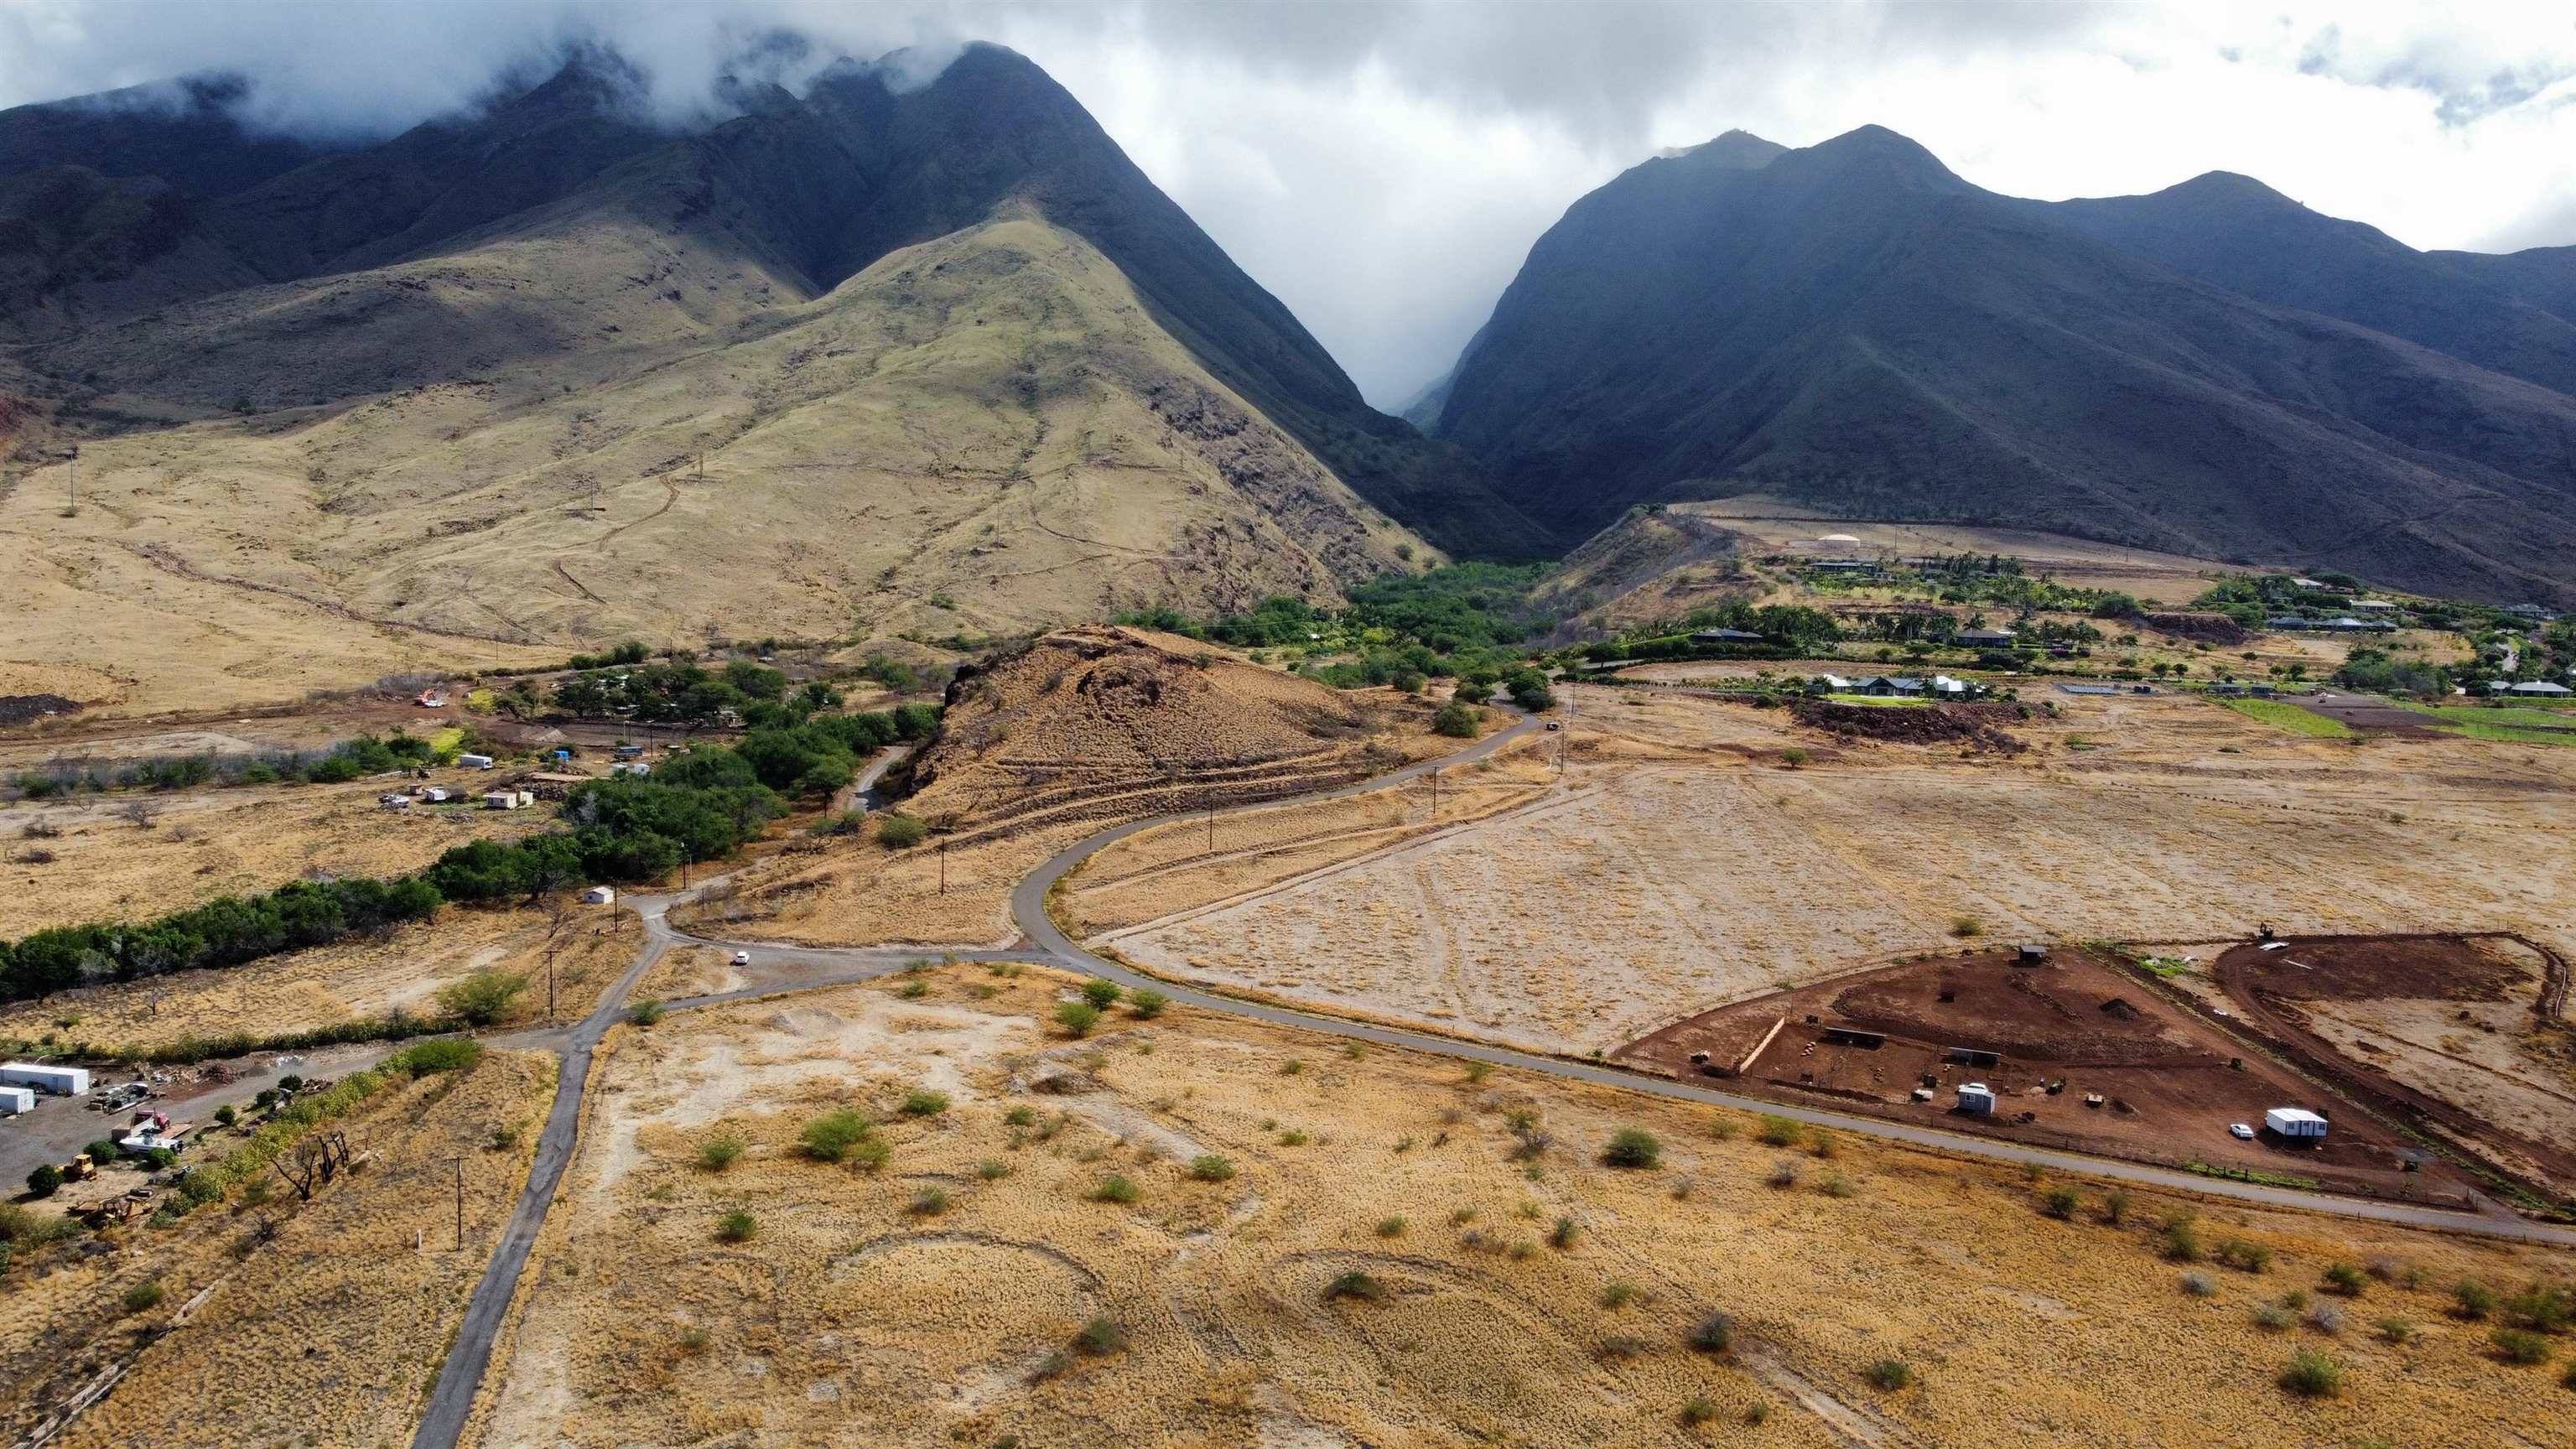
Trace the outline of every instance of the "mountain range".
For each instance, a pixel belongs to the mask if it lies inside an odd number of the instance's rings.
[[[536,659],[625,637],[977,638],[1161,604],[1221,612],[1282,592],[1329,604],[1356,582],[1451,555],[1555,557],[1645,502],[1749,496],[1842,516],[2013,524],[2214,557],[2342,568],[2379,583],[2490,598],[2576,600],[2576,251],[2425,254],[2226,174],[2141,197],[2039,204],[1977,189],[1904,137],[1872,127],[1797,151],[1739,132],[1638,166],[1576,203],[1544,237],[1455,366],[1396,418],[1370,408],[1323,347],[1136,168],[1069,93],[1016,53],[972,45],[931,76],[914,56],[833,60],[798,90],[734,78],[706,119],[676,125],[644,105],[642,77],[611,52],[574,51],[540,79],[382,141],[292,139],[244,128],[241,83],[208,78],[0,112],[0,554],[22,590],[11,664],[70,669],[119,638],[118,685],[173,699],[291,695],[387,660]]]
[[[923,84],[902,59],[833,62],[802,91],[732,82],[721,119],[678,128],[647,118],[637,76],[613,54],[578,53],[543,82],[375,144],[333,146],[260,137],[237,124],[225,84],[206,82],[0,112],[0,392],[26,421],[0,538],[36,575],[134,600],[140,567],[196,630],[207,596],[420,638],[525,642],[752,631],[788,636],[991,634],[1157,602],[1226,610],[1284,591],[1316,600],[1443,548],[1528,553],[1540,535],[1484,489],[1472,461],[1369,406],[1326,351],[1138,170],[1070,95],[1020,55],[974,45]],[[86,498],[67,518],[55,483],[77,442]]]
[[[1635,167],[1577,202],[1540,240],[1459,362],[1409,416],[1484,461],[1495,489],[1568,548],[1642,502],[1751,496],[1848,517],[1969,522],[2049,529],[2187,554],[2338,567],[2384,584],[2497,599],[2576,600],[2576,248],[2493,255],[2417,252],[2366,226],[2323,216],[2245,177],[2214,173],[2152,195],[2048,204],[1973,187],[1906,137],[1872,126],[1796,151],[1739,132]]]

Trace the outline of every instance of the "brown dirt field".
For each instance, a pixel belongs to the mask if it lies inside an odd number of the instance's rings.
[[[744,985],[744,974],[730,964],[730,951],[712,947],[680,946],[668,948],[635,987],[630,999],[667,1001],[734,990]]]
[[[284,1032],[401,1010],[433,1016],[437,988],[481,969],[497,969],[529,976],[508,1021],[532,1021],[544,1012],[546,918],[539,910],[448,907],[432,920],[407,924],[380,940],[344,942],[222,969],[196,971],[90,988],[0,1007],[0,1037],[79,1043],[111,1056],[195,1036]],[[558,1017],[581,1016],[633,958],[641,928],[630,912],[588,907],[569,919],[555,962]]]
[[[2553,1004],[2552,986],[2564,980],[2566,961],[2509,936],[2473,939],[2414,937],[2293,938],[2278,952],[2248,942],[2221,953],[2211,965],[2211,981],[2244,1019],[2316,1071],[2381,1104],[2383,1109],[2488,1161],[2549,1197],[2576,1197],[2576,1039]]]
[[[1754,1145],[1742,1118],[1504,1073],[1471,1083],[1454,1063],[1388,1051],[1354,1058],[1315,1038],[1182,1010],[1069,1044],[1036,1022],[1064,981],[948,967],[918,1003],[878,985],[693,1013],[613,1035],[581,1149],[536,1256],[469,1442],[485,1446],[669,1443],[1030,1443],[1095,1445],[1688,1444],[1733,1435],[1758,1402],[1765,1444],[1875,1446],[2362,1442],[2546,1442],[2563,1411],[2553,1391],[2486,1354],[2484,1329],[2441,1317],[2445,1288],[2465,1275],[2508,1285],[2569,1271],[2568,1256],[2286,1215],[2202,1207],[2203,1236],[2240,1235],[2276,1253],[2267,1278],[2219,1272],[2214,1297],[2186,1297],[2155,1253],[2156,1223],[2176,1206],[2140,1193],[2120,1227],[2098,1221],[2099,1190],[2072,1223],[2041,1217],[2036,1187],[2001,1169],[1847,1141],[1827,1160],[1799,1154],[1800,1187],[1765,1186],[1781,1151]],[[2353,1315],[2404,1314],[2425,1331],[2402,1349],[2357,1330],[2266,1335],[2250,1310],[2341,1260],[2388,1258],[2398,1281],[2369,1283]],[[836,1102],[884,1114],[891,1159],[875,1172],[802,1160],[793,1145],[804,1121]],[[2272,1383],[2294,1346],[2328,1349],[2351,1371],[2343,1397],[2310,1405]],[[1633,1124],[1662,1138],[1660,1170],[1619,1172],[1595,1158],[1612,1130]],[[1736,1320],[1731,1355],[1690,1353],[1683,1334],[1711,1310]],[[1919,1384],[1892,1394],[1865,1385],[1862,1367],[1890,1355],[1913,1364]],[[701,1169],[696,1145],[721,1132],[751,1144],[727,1172]],[[890,1109],[916,1083],[949,1093],[944,1113],[904,1119]],[[1093,1316],[1115,1323],[1125,1343],[1095,1358],[1072,1343]],[[1346,1272],[1375,1279],[1381,1299],[1328,1301],[1325,1288]],[[1515,1161],[1514,1112],[1548,1135],[1534,1162]],[[747,1241],[718,1241],[716,1219],[739,1206],[756,1219]],[[1184,1169],[1199,1154],[1225,1156],[1235,1176],[1198,1182]],[[1113,1172],[1138,1184],[1133,1206],[1092,1198]],[[1678,1420],[1695,1397],[1718,1416],[1705,1432]],[[1572,1220],[1569,1246],[1548,1243],[1558,1217]]]
[[[2320,742],[2284,735],[2202,700],[2169,696],[2065,697],[2060,718],[2015,726],[2034,749],[2010,760],[1893,744],[1816,750],[1806,769],[1781,769],[1779,749],[1815,740],[1776,712],[1664,692],[1630,705],[1616,689],[1580,686],[1572,771],[1563,800],[1357,858],[1247,897],[1169,916],[1149,930],[1112,933],[1107,942],[1148,970],[1556,1050],[1608,1050],[1691,1013],[1952,943],[1953,923],[1969,918],[1996,939],[2208,940],[2242,936],[2259,920],[2296,932],[2510,929],[2576,939],[2563,882],[2576,876],[2576,835],[2559,808],[2576,770],[2544,749],[2456,752],[2449,741]]]
[[[2283,701],[2365,733],[2436,737],[2432,727],[2437,719],[2381,700],[2340,691],[2322,691],[2313,694],[2281,697]]]
[[[2009,950],[1988,950],[1894,966],[1693,1016],[1614,1051],[1613,1060],[1676,1076],[1704,1075],[1691,1056],[1707,1052],[1710,1072],[1730,1069],[1761,1046],[1734,1085],[1793,1101],[1828,1101],[1881,1115],[2172,1165],[2193,1161],[2308,1177],[2388,1195],[2416,1197],[2461,1192],[2471,1181],[2441,1168],[2410,1174],[2399,1165],[2400,1138],[2357,1110],[2340,1110],[2317,1086],[2232,1040],[2114,964],[2081,949],[2059,948],[2042,967],[2017,966]],[[2230,1122],[2260,1124],[2266,1107],[2325,1105],[2335,1127],[2322,1149],[2228,1136]],[[1967,1080],[1986,1083],[1999,1098],[1994,1119],[1970,1119],[1953,1111],[1956,1087]],[[1944,1058],[1951,1046],[1998,1052],[1996,1065],[1949,1064]],[[1833,1027],[1885,1034],[1878,1047],[1847,1045],[1824,1038]],[[1932,1100],[1918,1103],[1909,1094],[1928,1077]]]
[[[11,1273],[10,1311],[0,1332],[0,1396],[9,1430],[21,1430],[113,1362],[132,1363],[123,1379],[52,1442],[65,1446],[372,1446],[404,1444],[469,1293],[524,1180],[539,1118],[554,1085],[551,1057],[496,1053],[462,1077],[436,1077],[390,1087],[338,1124],[370,1162],[301,1205],[273,1175],[267,1204],[205,1207],[164,1229],[134,1224],[99,1237],[97,1255],[48,1248],[21,1258]],[[117,1300],[132,1285],[157,1277],[166,1290],[160,1306],[122,1315]],[[454,1158],[465,1157],[465,1252],[454,1252]],[[275,1240],[258,1246],[251,1233],[263,1216],[276,1222]],[[496,1149],[496,1131],[519,1127],[515,1145]],[[203,1292],[182,1326],[167,1325]]]
[[[769,855],[738,869],[732,878],[672,913],[674,925],[708,935],[819,945],[867,945],[891,943],[1008,945],[1018,934],[1008,909],[1011,889],[1051,853],[1088,835],[1106,821],[1072,821],[1026,834],[988,835],[945,850],[945,891],[941,889],[943,852],[936,842],[898,852],[856,837],[833,838],[819,852]]]
[[[61,802],[23,801],[0,807],[0,881],[14,888],[0,892],[0,938],[14,938],[38,929],[91,921],[149,918],[225,895],[266,891],[317,871],[339,876],[403,874],[426,866],[447,849],[474,839],[511,839],[548,825],[548,812],[416,808],[395,813],[374,804],[389,782],[361,780],[338,786],[258,786],[151,793],[128,792]],[[138,801],[156,811],[154,826],[142,829],[120,813]],[[437,772],[451,789],[475,772]],[[24,857],[34,849],[53,853],[50,863],[31,863]],[[30,838],[30,826],[60,835]]]

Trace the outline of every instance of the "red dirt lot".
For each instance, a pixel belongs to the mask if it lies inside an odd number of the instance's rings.
[[[2238,1012],[2242,1027],[2306,1073],[2332,1084],[2343,1094],[2481,1160],[2546,1197],[2576,1181],[2576,1155],[2559,1135],[2525,1123],[2491,1120],[2463,1103],[2455,1076],[2506,1080],[2518,1075],[2480,1059],[2496,1038],[2495,1005],[2510,1006],[2503,1019],[2553,1027],[2564,1014],[2569,965],[2559,954],[2521,937],[2410,936],[2290,938],[2273,951],[2251,942],[2226,950],[2212,964],[2212,978]],[[2316,1016],[2338,1002],[2434,1005],[2441,1021],[2459,1020],[2459,1050],[2385,1061],[2354,1053],[2317,1030]],[[2566,1100],[2566,1086],[2526,1073],[2549,1112]],[[2374,1033],[2359,1049],[2384,1055],[2387,1038]]]
[[[2302,696],[2281,696],[2282,702],[2293,704],[2364,733],[2421,736],[2428,738],[2444,738],[2431,727],[2440,722],[2433,717],[2378,699],[2337,690]]]
[[[1922,959],[1712,1011],[1666,1027],[1613,1053],[1616,1062],[1678,1076],[1735,1074],[1735,1085],[1763,1094],[2170,1166],[2191,1163],[2311,1179],[2338,1189],[2417,1199],[2455,1199],[2469,1183],[2437,1159],[2410,1173],[2402,1159],[2425,1157],[2388,1129],[2272,1059],[2255,1053],[2119,966],[2080,948],[2055,947],[2044,965],[2018,966],[2009,948]],[[2266,1107],[2314,1108],[2333,1120],[2332,1132],[2321,1145],[2231,1138],[2230,1123],[2262,1124]],[[1956,1087],[1972,1080],[1991,1087],[1998,1099],[1994,1117],[1974,1117],[1954,1110]],[[1994,1065],[1948,1061],[1953,1047],[1996,1053]],[[1882,1035],[1876,1047],[1827,1039],[1837,1029]],[[1928,1079],[1931,1101],[1912,1100]]]

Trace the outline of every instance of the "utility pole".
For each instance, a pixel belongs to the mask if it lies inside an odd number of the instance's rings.
[[[1436,766],[1429,773],[1431,788],[1431,818],[1436,821],[1439,808],[1439,793],[1440,771]]]
[[[1212,807],[1206,815],[1206,852],[1210,854],[1214,853],[1214,827],[1216,816],[1216,811]]]
[[[77,513],[77,468],[78,450],[76,444],[71,449],[69,461],[69,499],[67,515]]]
[[[456,1250],[462,1252],[464,1245],[464,1188],[462,1168],[464,1159],[461,1155],[454,1159],[456,1171],[455,1180],[456,1204]]]
[[[557,1010],[555,963],[556,948],[550,942],[546,955],[547,979],[547,1020],[550,1026],[555,1022]]]
[[[937,854],[939,871],[938,882],[938,894],[944,896],[946,890],[947,878],[948,847],[946,842],[942,842]]]

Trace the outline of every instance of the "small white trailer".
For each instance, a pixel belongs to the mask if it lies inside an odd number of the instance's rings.
[[[35,1094],[32,1088],[21,1086],[0,1087],[0,1116],[16,1116],[32,1111],[35,1104]]]
[[[1987,1085],[1977,1082],[1967,1082],[1957,1088],[1957,1109],[1962,1113],[1979,1116],[1992,1116],[1996,1106],[1996,1095]]]
[[[495,768],[495,761],[492,756],[476,753],[460,753],[455,760],[459,767],[470,769],[487,770]]]
[[[2281,1138],[2296,1140],[2324,1139],[2328,1132],[2328,1122],[2325,1117],[2311,1110],[2295,1107],[2276,1107],[2265,1111],[2265,1127]]]

